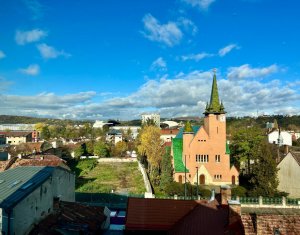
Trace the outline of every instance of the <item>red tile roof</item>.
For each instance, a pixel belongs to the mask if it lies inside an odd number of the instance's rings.
[[[177,135],[179,131],[179,129],[161,129],[161,135]]]
[[[25,131],[27,132],[22,131],[24,132],[20,131],[10,131],[8,132],[0,132],[0,134],[2,134],[8,137],[25,137],[29,135],[32,135],[32,132],[29,132]]]
[[[88,206],[78,203],[72,202],[68,202],[60,201],[59,206],[54,213],[48,216],[35,227],[30,233],[31,235],[44,234],[55,234],[56,229],[60,229],[66,231],[75,231],[79,232],[84,230],[88,230],[89,234],[98,234],[101,228],[102,223],[106,220],[106,216],[104,214],[104,207],[100,207]]]
[[[69,168],[64,160],[54,155],[34,155],[29,158],[23,159],[25,158],[17,159],[17,161],[9,168],[15,168],[19,166],[59,166],[64,168],[68,170],[70,170],[70,168]]]
[[[126,223],[126,230],[164,230],[166,231],[172,228],[176,222],[180,220],[184,216],[191,211],[198,205],[206,202],[200,201],[184,200],[162,199],[153,199],[133,198],[129,198],[128,201]]]

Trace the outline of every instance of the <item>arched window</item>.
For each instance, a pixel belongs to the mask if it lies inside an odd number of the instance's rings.
[[[232,185],[235,185],[235,176],[233,174],[232,179]]]
[[[201,185],[205,185],[205,175],[203,174],[201,174],[199,178],[200,183]]]
[[[179,183],[182,183],[182,176],[180,174],[178,178]]]

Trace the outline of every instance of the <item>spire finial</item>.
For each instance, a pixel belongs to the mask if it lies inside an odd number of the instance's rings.
[[[215,69],[214,67],[213,70],[212,70],[214,74],[215,75],[217,71],[216,67]]]

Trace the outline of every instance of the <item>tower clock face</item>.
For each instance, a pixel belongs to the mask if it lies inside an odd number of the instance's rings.
[[[223,114],[221,117],[220,115],[220,120],[221,122],[225,122],[225,116]]]

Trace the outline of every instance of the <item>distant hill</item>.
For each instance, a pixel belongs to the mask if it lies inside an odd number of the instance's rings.
[[[66,120],[56,119],[42,118],[34,117],[22,116],[4,115],[0,115],[0,124],[33,124],[41,122],[49,124],[60,124],[58,123],[70,124],[75,125],[89,122],[90,123],[92,122],[90,121],[71,120],[64,119]]]

